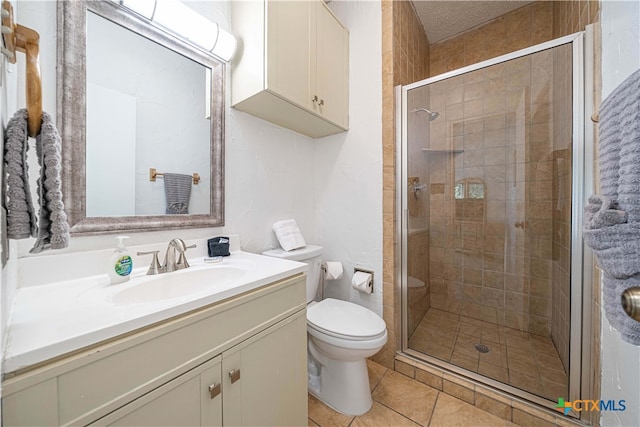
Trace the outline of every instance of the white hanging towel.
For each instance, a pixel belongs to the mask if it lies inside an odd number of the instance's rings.
[[[281,246],[285,251],[289,251],[307,246],[306,245],[305,241],[294,219],[279,221],[273,224],[273,229]]]

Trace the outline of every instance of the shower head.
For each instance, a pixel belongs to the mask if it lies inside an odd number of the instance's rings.
[[[434,112],[425,108],[418,108],[411,111],[412,113],[417,112],[421,112],[419,111],[425,112],[429,114],[429,120],[432,121],[433,121],[439,117],[440,113],[438,112]]]

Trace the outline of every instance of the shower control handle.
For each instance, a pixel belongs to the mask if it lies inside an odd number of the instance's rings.
[[[627,289],[622,293],[621,297],[621,301],[622,307],[626,314],[630,317],[637,321],[640,321],[640,287],[632,287]]]

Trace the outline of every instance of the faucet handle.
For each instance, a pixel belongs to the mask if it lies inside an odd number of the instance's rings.
[[[185,255],[186,250],[188,249],[197,247],[196,243],[191,245],[184,247],[184,251],[180,251],[179,254],[178,260],[176,264],[176,269],[180,269],[189,268],[190,266]]]
[[[147,255],[151,254],[153,255],[151,263],[148,270],[146,274],[149,275],[153,275],[157,274],[162,273],[162,268],[159,262],[158,255],[159,251],[155,250],[157,251],[137,252],[137,255]]]
[[[181,252],[179,255],[178,260],[176,264],[176,269],[180,269],[189,268],[190,266],[184,254],[184,252]]]

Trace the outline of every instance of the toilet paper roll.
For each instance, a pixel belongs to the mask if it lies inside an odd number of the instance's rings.
[[[324,276],[326,280],[336,280],[340,279],[343,275],[343,266],[341,262],[333,261],[329,261],[324,264],[325,272]]]
[[[356,289],[360,292],[369,294],[373,292],[373,279],[372,274],[366,272],[358,271],[353,275],[352,282],[352,287]]]

